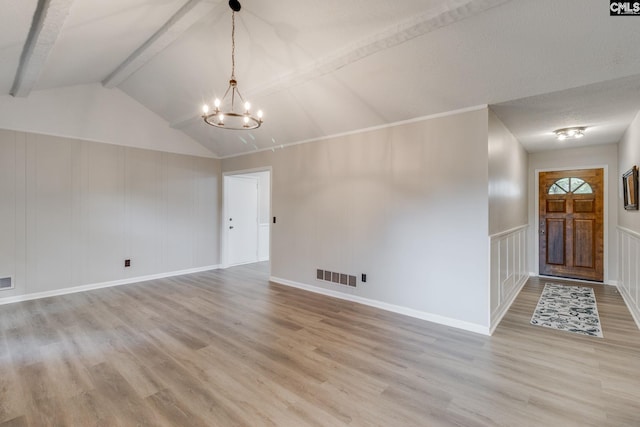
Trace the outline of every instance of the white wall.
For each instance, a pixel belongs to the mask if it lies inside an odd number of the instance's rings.
[[[527,200],[528,164],[528,154],[520,143],[510,132],[493,112],[489,111],[488,155],[489,161],[489,185],[488,189],[489,201],[489,234],[493,235],[528,223]]]
[[[52,136],[6,130],[0,131],[0,277],[13,276],[16,289],[0,292],[0,299],[67,288],[216,265],[219,261],[218,237],[220,161],[215,159],[174,154]],[[132,259],[132,267],[124,269],[124,258]]]
[[[618,155],[619,175],[615,177],[617,187],[616,200],[616,204],[621,207],[618,211],[618,221],[619,225],[636,232],[640,232],[640,211],[628,211],[623,208],[623,195],[622,190],[621,175],[635,165],[640,167],[640,113],[638,113],[619,143]]]
[[[272,225],[271,275],[282,281],[315,287],[415,311],[442,322],[478,330],[488,328],[488,195],[487,145],[488,109],[479,110],[304,144],[222,160],[222,167],[225,172],[272,166],[272,215],[277,217],[277,223]],[[354,275],[367,274],[368,280],[352,288],[316,280],[316,267]]]
[[[538,230],[536,223],[538,216],[536,211],[537,185],[537,175],[536,170],[558,170],[591,167],[605,167],[606,190],[605,220],[605,266],[604,283],[617,281],[618,256],[616,230],[619,203],[617,194],[619,182],[618,169],[618,145],[613,143],[605,145],[531,153],[529,155],[529,229],[528,242],[529,240],[528,264],[532,272],[537,273],[539,269],[536,256],[537,249]],[[570,145],[570,141],[566,141],[566,145]]]
[[[107,89],[98,83],[45,90],[33,91],[27,98],[18,98],[7,95],[0,95],[0,129],[6,129],[45,134],[161,151],[205,157],[216,157],[213,153],[182,132],[171,128],[167,122],[118,89]]]
[[[490,308],[491,318],[490,323],[492,331],[498,325],[529,276],[526,261],[527,244],[526,240],[528,219],[527,205],[528,155],[520,143],[510,132],[493,112],[489,110],[488,143],[488,172],[489,180],[488,187],[489,209],[490,283]]]
[[[621,175],[635,165],[640,167],[640,112],[629,127],[619,144],[618,156],[619,173],[615,178],[617,183],[616,204],[621,207],[618,211],[618,243],[619,253],[618,280],[619,288],[636,322],[640,328],[640,267],[640,211],[628,211],[623,208],[623,200]]]

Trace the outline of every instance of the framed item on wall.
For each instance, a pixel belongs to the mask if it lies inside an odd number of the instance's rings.
[[[623,182],[623,186],[624,206],[625,210],[638,210],[638,167],[634,165],[631,169],[624,173],[622,177]]]

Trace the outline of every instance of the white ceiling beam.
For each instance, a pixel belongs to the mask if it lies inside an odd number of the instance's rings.
[[[118,86],[136,71],[173,42],[194,24],[208,14],[215,5],[208,0],[188,0],[167,22],[146,41],[139,47],[106,78],[102,82],[103,86],[107,88],[112,88]]]
[[[10,94],[16,97],[27,97],[39,80],[49,55],[55,44],[70,10],[73,0],[39,0],[34,15],[27,39],[24,45],[15,79]]]
[[[335,71],[369,56],[393,47],[441,28],[474,16],[492,8],[505,4],[512,0],[451,0],[441,7],[416,16],[404,22],[381,31],[350,45],[292,72],[275,79],[263,86],[247,91],[245,98],[256,98],[278,92],[304,83]],[[171,128],[182,129],[197,121],[201,117],[191,115],[171,123]]]

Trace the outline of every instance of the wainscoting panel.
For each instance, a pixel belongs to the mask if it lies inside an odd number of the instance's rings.
[[[490,251],[490,331],[493,332],[505,314],[529,276],[526,264],[526,240],[528,225],[524,225],[489,237]]]
[[[624,299],[639,328],[640,328],[640,273],[638,265],[640,262],[640,234],[631,230],[622,227],[618,227],[619,262],[618,281],[618,288]]]

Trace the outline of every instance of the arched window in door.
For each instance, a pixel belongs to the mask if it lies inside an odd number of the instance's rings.
[[[573,177],[559,179],[552,184],[548,190],[548,194],[552,195],[573,194],[593,194],[593,190],[590,184],[583,180],[579,178]]]

